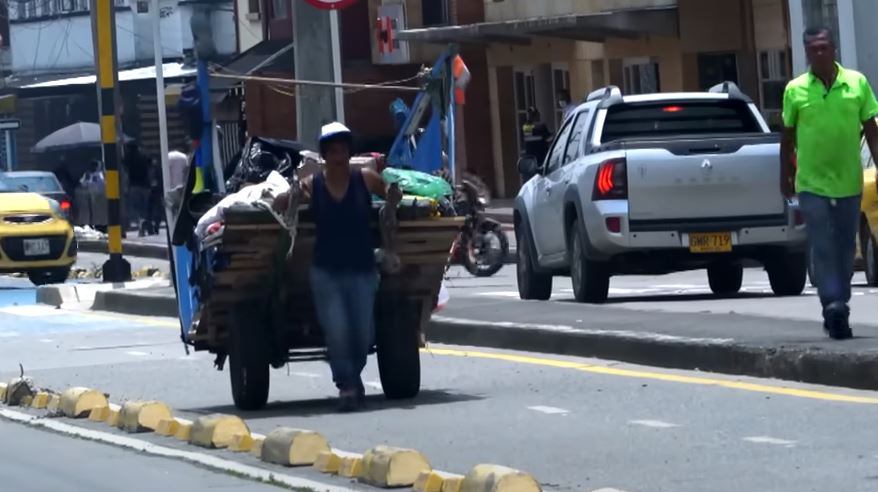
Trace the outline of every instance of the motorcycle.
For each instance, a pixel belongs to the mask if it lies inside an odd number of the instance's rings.
[[[452,246],[451,254],[452,260],[461,263],[469,273],[477,277],[489,277],[494,275],[502,268],[509,253],[509,242],[500,222],[486,216],[485,212],[488,202],[484,194],[479,192],[479,187],[471,180],[465,178],[456,188],[454,209],[458,215],[465,217],[464,225],[459,236]]]

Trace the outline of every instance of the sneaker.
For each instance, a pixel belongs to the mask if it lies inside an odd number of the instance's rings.
[[[360,406],[358,390],[339,390],[339,403],[338,407],[340,412],[347,413],[353,412],[359,409]]]
[[[835,340],[845,340],[853,337],[849,322],[849,307],[840,303],[832,303],[824,311],[824,329],[829,337]]]

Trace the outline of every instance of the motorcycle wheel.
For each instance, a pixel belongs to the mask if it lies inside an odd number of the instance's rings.
[[[460,244],[460,251],[462,258],[462,263],[468,272],[477,277],[489,277],[495,275],[504,265],[509,252],[509,244],[508,239],[500,224],[494,224],[485,227],[464,244]],[[483,258],[486,253],[474,251],[474,244],[487,242],[491,244],[492,236],[497,238],[499,245],[499,252],[487,259]]]

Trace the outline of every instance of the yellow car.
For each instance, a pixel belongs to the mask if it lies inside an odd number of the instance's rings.
[[[36,285],[63,283],[67,278],[77,256],[77,245],[72,228],[58,202],[35,193],[22,193],[13,191],[0,180],[0,273],[26,273],[31,281]]]
[[[876,165],[864,140],[861,145],[861,154],[864,170],[864,190],[861,205],[861,215],[858,245],[858,259],[862,258],[863,268],[866,273],[867,281],[870,286],[878,286],[878,247],[876,247],[876,236],[878,236],[878,184],[876,184]]]

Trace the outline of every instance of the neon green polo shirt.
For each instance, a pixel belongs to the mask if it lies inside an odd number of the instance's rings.
[[[829,92],[821,80],[809,71],[793,80],[786,87],[783,104],[783,120],[786,128],[796,128],[797,165],[796,192],[808,192],[821,196],[836,198],[852,197],[863,193],[863,171],[860,159],[860,148],[862,123],[878,114],[878,102],[865,76],[856,71],[845,69],[838,64],[838,75]]]

